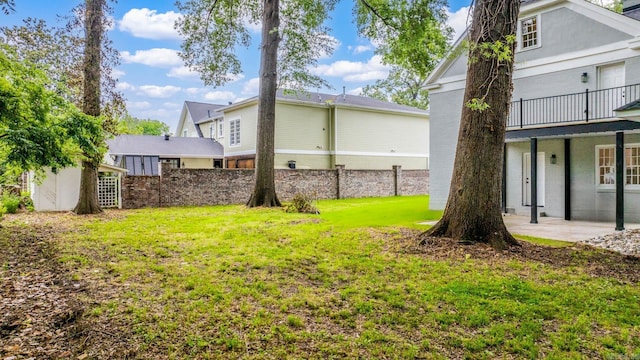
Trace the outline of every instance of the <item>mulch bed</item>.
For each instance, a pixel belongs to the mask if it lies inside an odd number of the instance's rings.
[[[71,214],[25,214],[30,226],[21,225],[19,221],[4,221],[0,226],[0,360],[35,359],[124,359],[144,356],[133,340],[131,325],[126,323],[126,319],[106,316],[89,316],[85,312],[95,304],[118,299],[119,289],[105,283],[93,284],[73,279],[72,274],[60,263],[55,238],[60,232],[73,231],[73,222],[78,218]],[[471,258],[483,261],[502,263],[509,260],[518,260],[544,263],[554,267],[582,267],[589,274],[596,277],[610,277],[626,283],[640,283],[640,258],[623,255],[579,244],[564,248],[553,248],[521,242],[519,246],[498,253],[485,244],[464,245],[453,239],[431,238],[425,240],[426,245],[420,245],[419,231],[400,229],[392,233],[371,229],[372,236],[383,237],[387,242],[387,251],[399,254],[413,254],[435,260],[462,261]],[[107,213],[105,217],[121,216]]]

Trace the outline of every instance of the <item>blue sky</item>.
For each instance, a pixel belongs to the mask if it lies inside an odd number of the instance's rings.
[[[239,49],[244,74],[235,81],[218,88],[204,86],[198,75],[185,68],[177,54],[181,41],[171,25],[179,15],[175,6],[175,0],[120,0],[114,7],[114,26],[108,35],[121,55],[121,64],[116,70],[119,88],[126,97],[128,110],[133,116],[160,120],[168,124],[174,133],[184,100],[225,104],[230,101],[235,102],[257,95],[258,75],[258,47],[260,39],[259,29],[252,33],[252,43],[249,49]],[[350,94],[358,94],[362,87],[386,76],[388,70],[374,53],[375,48],[368,40],[357,36],[356,28],[352,21],[352,1],[342,1],[335,10],[329,24],[333,30],[331,35],[338,40],[339,46],[331,57],[320,59],[318,67],[313,71],[327,80],[335,89],[319,89],[324,92],[342,92],[343,85]],[[20,24],[22,19],[29,17],[45,19],[50,25],[62,25],[56,21],[56,14],[65,15],[81,0],[54,0],[57,6],[52,8],[50,0],[18,0],[16,4],[16,13],[3,17],[3,24],[14,25]],[[470,0],[455,0],[450,2],[450,25],[460,33],[465,28]]]

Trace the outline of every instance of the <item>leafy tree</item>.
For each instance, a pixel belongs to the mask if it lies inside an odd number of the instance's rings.
[[[15,50],[3,44],[0,48],[0,168],[14,170],[18,173],[29,170],[39,170],[44,167],[50,167],[55,171],[60,168],[76,164],[77,157],[83,152],[101,157],[104,150],[99,147],[103,142],[93,140],[103,135],[100,120],[83,114],[55,90],[50,89],[51,80],[34,64],[20,59]]]
[[[429,102],[428,95],[428,91],[424,88],[427,77],[418,77],[409,70],[401,68],[397,66],[393,66],[387,78],[377,81],[372,85],[368,85],[363,88],[363,95],[382,100],[415,107],[422,109],[428,109]]]
[[[169,126],[165,123],[158,120],[146,119],[139,119],[127,114],[118,121],[118,134],[123,134],[155,135],[162,135],[169,132]]]
[[[185,39],[183,43],[181,56],[189,67],[199,72],[205,84],[219,86],[233,79],[241,70],[241,65],[236,53],[236,46],[248,47],[252,41],[247,27],[247,23],[262,24],[260,79],[256,157],[256,182],[247,206],[281,206],[275,191],[274,168],[275,107],[277,88],[301,89],[306,86],[316,88],[328,85],[322,79],[309,73],[309,69],[321,55],[332,53],[335,44],[328,35],[328,30],[323,24],[338,0],[291,0],[280,4],[279,0],[251,0],[240,2],[232,0],[190,0],[177,3],[184,16],[176,26]]]
[[[5,14],[6,15],[10,14],[10,13],[15,11],[15,4],[14,0],[0,0],[0,7]]]
[[[477,0],[474,7],[472,24],[469,33],[469,51],[465,93],[453,173],[448,201],[443,216],[439,222],[426,232],[424,236],[444,236],[471,242],[482,242],[491,244],[494,248],[503,249],[516,242],[504,225],[500,207],[503,155],[503,148],[512,89],[513,55],[517,22],[520,4],[520,0]]]

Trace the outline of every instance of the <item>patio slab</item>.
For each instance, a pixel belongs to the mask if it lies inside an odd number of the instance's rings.
[[[615,232],[615,222],[609,222],[568,221],[561,218],[543,217],[538,217],[538,224],[531,224],[529,216],[512,215],[508,214],[503,216],[504,222],[508,229],[512,234],[525,235],[549,239],[569,241],[574,242],[587,240],[599,236],[610,234]],[[636,229],[640,228],[640,224],[625,224],[625,229]]]

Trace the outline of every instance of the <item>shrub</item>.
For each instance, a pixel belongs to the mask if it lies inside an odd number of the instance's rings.
[[[6,210],[7,213],[14,214],[16,213],[19,207],[21,201],[21,197],[17,195],[13,194],[9,192],[4,192],[2,196],[2,204]]]
[[[20,204],[20,208],[22,208],[28,211],[33,211],[34,209],[34,205],[29,192],[21,192],[20,197],[21,195]]]
[[[307,194],[297,193],[293,198],[290,204],[285,207],[285,211],[289,213],[299,213],[318,214],[320,213],[315,204],[314,196]]]

